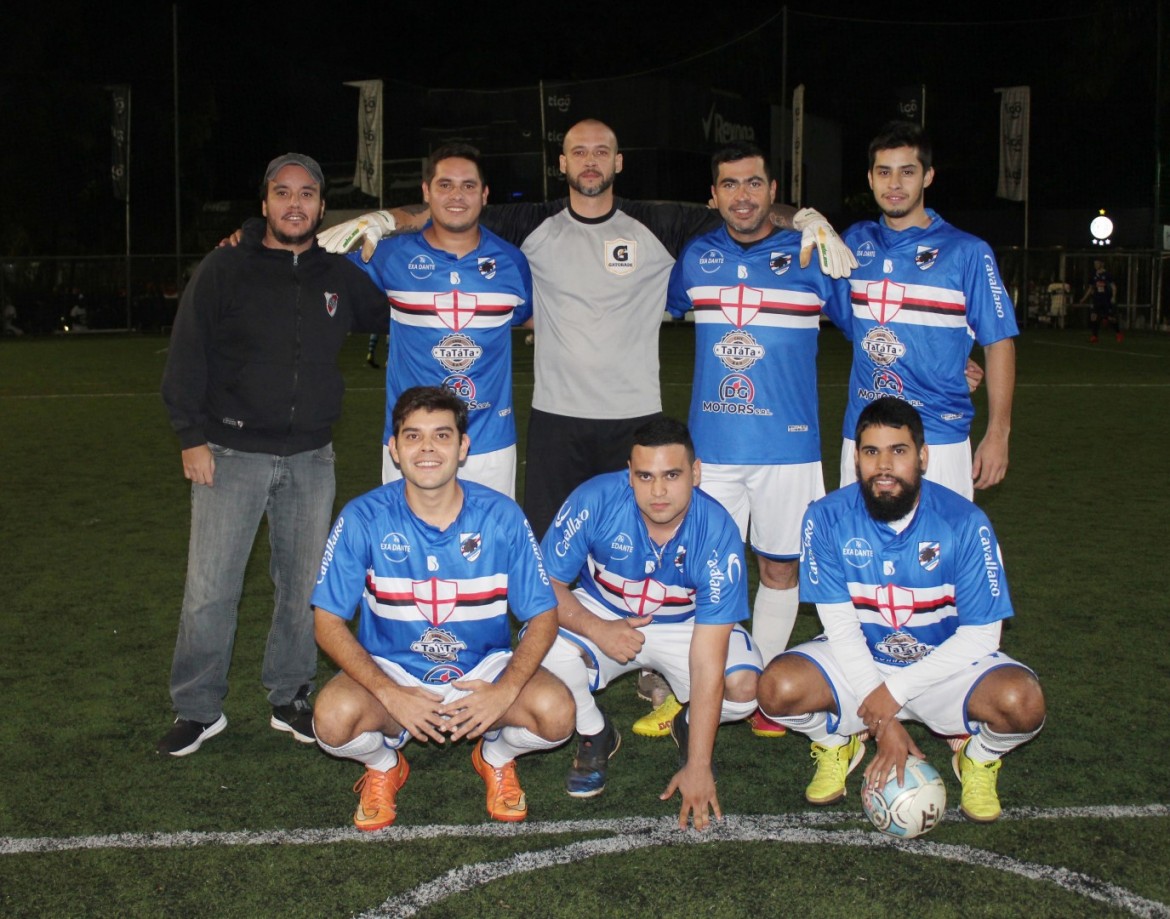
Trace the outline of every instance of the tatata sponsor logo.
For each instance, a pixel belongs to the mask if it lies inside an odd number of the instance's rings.
[[[483,348],[475,343],[469,336],[459,333],[445,335],[431,350],[431,354],[446,370],[459,372],[468,370],[483,354]]]
[[[735,371],[745,371],[766,355],[765,348],[749,333],[741,329],[734,329],[722,337],[712,348],[712,352],[727,369]]]
[[[862,348],[870,358],[872,362],[880,366],[889,366],[905,355],[907,348],[887,326],[875,326],[868,331],[861,344]]]

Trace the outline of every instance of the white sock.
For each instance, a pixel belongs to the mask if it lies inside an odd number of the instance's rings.
[[[775,657],[785,650],[794,627],[799,606],[799,588],[781,590],[769,588],[760,583],[755,597],[751,630],[753,638],[760,650],[765,667]]]
[[[558,637],[542,663],[544,667],[565,684],[573,697],[576,707],[576,729],[579,734],[586,735],[599,733],[604,727],[604,718],[592,695],[589,671],[577,647],[566,639]]]
[[[764,712],[766,716],[789,729],[803,735],[813,742],[829,747],[838,746],[848,742],[850,737],[830,733],[828,729],[828,712],[814,712],[806,714],[786,717],[774,716]]]
[[[1031,732],[1020,734],[1001,734],[991,731],[986,724],[981,724],[978,733],[974,734],[966,745],[965,756],[977,762],[987,762],[999,759],[1012,750],[1035,737],[1044,725]]]
[[[340,747],[331,747],[318,739],[318,745],[326,752],[337,757],[355,760],[377,771],[388,771],[396,766],[398,761],[398,751],[385,745],[386,737],[380,732],[364,732]]]
[[[725,699],[722,702],[720,717],[720,724],[739,721],[751,715],[758,708],[757,703],[754,699],[748,702],[736,702]],[[689,705],[687,711],[689,712]]]
[[[485,734],[482,752],[484,761],[493,766],[499,767],[521,755],[533,751],[550,749],[564,742],[567,738],[548,740],[522,727],[506,726],[489,739]]]

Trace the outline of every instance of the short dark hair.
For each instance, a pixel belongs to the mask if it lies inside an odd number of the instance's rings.
[[[761,158],[766,179],[771,182],[773,178],[770,165],[767,158],[761,149],[753,143],[746,141],[739,141],[720,148],[712,155],[711,162],[712,185],[718,181],[718,173],[720,165],[756,157]]]
[[[469,160],[475,165],[481,182],[485,182],[480,150],[471,144],[461,142],[448,142],[434,149],[428,157],[424,165],[423,182],[429,186],[435,175],[439,162],[451,158],[459,158]]]
[[[467,433],[468,419],[467,404],[448,388],[439,386],[417,386],[406,389],[398,398],[392,411],[392,421],[393,435],[397,437],[407,416],[417,410],[433,411],[450,411],[454,414],[457,432],[461,435]]]
[[[634,432],[631,446],[658,447],[679,444],[685,447],[689,461],[693,462],[695,453],[692,439],[686,424],[676,419],[665,416],[660,416],[649,421],[642,425]]]
[[[909,429],[916,449],[921,450],[925,443],[923,423],[920,415],[915,407],[903,399],[887,396],[869,403],[860,414],[855,429],[854,440],[859,449],[862,433],[872,427],[900,428],[905,427]]]
[[[917,156],[925,171],[932,169],[933,153],[931,140],[922,127],[915,123],[906,121],[892,121],[886,123],[870,143],[868,150],[869,171],[873,170],[876,154],[880,151],[908,147],[915,148]]]

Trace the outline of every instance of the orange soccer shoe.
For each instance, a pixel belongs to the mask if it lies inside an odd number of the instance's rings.
[[[396,795],[405,783],[409,774],[409,767],[404,757],[399,753],[397,764],[389,770],[384,772],[367,768],[364,774],[354,785],[353,790],[360,794],[359,804],[354,814],[354,824],[361,831],[375,831],[391,826],[396,818]]]
[[[493,766],[485,761],[482,754],[483,740],[481,739],[474,748],[472,755],[472,766],[484,781],[486,788],[486,809],[492,819],[505,822],[516,822],[524,820],[527,815],[526,797],[518,781],[515,759],[510,761],[499,767]]]

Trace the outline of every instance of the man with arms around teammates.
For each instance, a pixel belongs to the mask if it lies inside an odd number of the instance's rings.
[[[816,770],[805,799],[816,805],[832,804],[846,795],[846,777],[864,759],[863,733],[876,741],[877,753],[865,771],[865,783],[880,788],[893,766],[902,781],[907,755],[924,756],[901,722],[919,720],[935,733],[954,738],[953,768],[962,783],[961,812],[973,822],[992,822],[1001,814],[996,781],[1002,756],[1039,734],[1047,710],[1037,675],[999,650],[1003,621],[1014,615],[999,545],[985,514],[970,501],[924,478],[930,456],[919,413],[906,401],[886,396],[869,404],[861,413],[854,434],[857,445],[856,481],[813,504],[804,517],[800,571],[802,599],[816,603],[825,634],[779,656],[768,665],[759,683],[759,706],[771,717],[810,738]]]
[[[542,546],[557,597],[560,633],[543,664],[569,687],[577,706],[577,751],[566,780],[566,791],[573,797],[594,797],[604,790],[609,759],[620,747],[620,734],[592,696],[620,675],[646,667],[663,675],[684,707],[670,725],[679,750],[680,767],[661,796],[665,801],[678,789],[682,800],[678,824],[684,828],[690,815],[697,830],[706,827],[710,812],[721,819],[711,755],[719,722],[743,719],[756,709],[755,690],[762,659],[747,633],[738,623],[748,618],[742,541],[734,521],[720,504],[697,487],[702,472],[685,425],[672,419],[659,417],[634,432],[627,470],[602,474],[575,489],[559,513],[565,525],[547,532]]]
[[[986,243],[951,226],[924,203],[925,190],[934,180],[931,143],[921,128],[909,122],[892,122],[870,143],[868,180],[883,217],[853,225],[843,237],[860,266],[850,274],[853,358],[843,430],[841,485],[853,482],[855,444],[851,438],[864,405],[887,394],[906,399],[920,411],[932,457],[928,477],[971,499],[974,489],[995,486],[1006,475],[1015,375],[1014,338],[1018,333],[1013,305],[1000,280],[994,255]],[[964,371],[973,340],[983,346],[988,406],[987,430],[972,459],[969,435],[974,412]]]
[[[490,488],[455,477],[469,449],[466,403],[442,386],[406,389],[393,408],[389,449],[403,477],[347,503],[329,536],[312,600],[318,644],[342,670],[321,691],[315,716],[318,744],[329,754],[362,762],[366,771],[355,787],[361,798],[353,821],[361,831],[389,827],[396,818],[398,794],[410,771],[399,749],[412,737],[419,741],[476,740],[471,762],[487,787],[487,811],[494,820],[513,822],[527,817],[527,802],[516,775],[515,757],[561,744],[572,734],[574,703],[563,685],[539,665],[557,634],[556,602],[537,542],[518,505]],[[513,652],[508,609],[526,626]],[[348,627],[356,609],[360,614],[356,635]]]
[[[777,188],[762,152],[750,143],[738,143],[717,151],[712,158],[712,197],[725,223],[688,242],[673,267],[666,306],[677,319],[694,309],[696,335],[694,385],[688,422],[703,469],[702,489],[728,508],[745,539],[751,521],[751,544],[759,560],[760,579],[753,610],[752,635],[766,663],[785,649],[797,616],[800,521],[807,505],[825,495],[819,433],[816,356],[822,312],[845,330],[849,324],[847,288],[818,270],[800,267],[801,234],[777,228],[769,219]],[[767,722],[758,711],[752,717],[753,731],[762,736],[783,735],[784,727]]]

